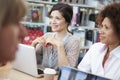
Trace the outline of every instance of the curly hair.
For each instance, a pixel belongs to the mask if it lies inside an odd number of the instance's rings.
[[[96,22],[97,22],[97,25],[101,26],[104,19],[105,17],[106,19],[106,17],[110,19],[111,23],[113,26],[113,28],[116,33],[116,34],[120,40],[120,3],[111,3],[113,4],[109,4],[98,14]]]

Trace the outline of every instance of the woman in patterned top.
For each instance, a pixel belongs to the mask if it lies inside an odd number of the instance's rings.
[[[63,3],[59,3],[55,4],[51,10],[48,15],[50,19],[50,25],[52,29],[53,32],[50,32],[43,35],[43,36],[36,39],[32,42],[32,47],[33,45],[36,49],[37,54],[43,53],[43,59],[42,64],[45,68],[46,67],[52,68],[57,70],[60,68],[58,67],[65,66],[69,66],[67,65],[74,67],[75,67],[77,62],[79,50],[80,50],[79,43],[80,43],[78,38],[72,35],[68,29],[68,27],[71,21],[73,15],[73,11],[71,6],[67,4]]]

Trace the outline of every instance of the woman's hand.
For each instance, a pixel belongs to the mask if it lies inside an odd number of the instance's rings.
[[[59,40],[53,37],[48,37],[46,40],[46,45],[44,46],[48,46],[51,45],[55,47],[57,47],[61,45],[63,45],[63,43]]]
[[[39,37],[34,40],[33,40],[31,45],[35,47],[36,47],[37,44],[42,44],[44,47],[46,42],[43,36],[41,37]]]

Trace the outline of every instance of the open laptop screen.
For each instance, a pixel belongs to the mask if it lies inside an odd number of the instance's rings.
[[[29,45],[21,44],[19,44],[18,47],[19,48],[17,52],[16,53],[16,57],[14,61],[12,63],[14,69],[18,70],[31,75],[37,77],[42,77],[43,76],[43,72],[44,68],[41,64],[42,63],[38,64],[37,65],[37,60],[35,48]],[[42,61],[42,55],[39,56]]]
[[[68,67],[63,66],[62,68],[61,66],[60,72],[58,78],[58,80],[111,80],[103,77],[102,77],[92,74],[80,71],[79,70],[74,68]]]

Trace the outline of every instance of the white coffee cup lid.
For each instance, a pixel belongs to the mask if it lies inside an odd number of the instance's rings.
[[[45,68],[44,71],[45,74],[56,74],[56,71],[53,69],[49,68]]]

